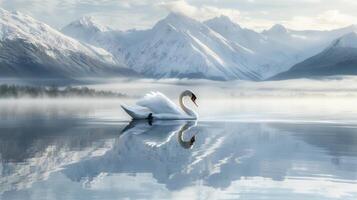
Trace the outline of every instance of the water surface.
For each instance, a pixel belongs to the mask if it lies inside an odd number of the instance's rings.
[[[245,100],[205,102],[201,101],[200,113],[201,117],[199,121],[154,121],[150,124],[146,121],[131,122],[119,108],[120,103],[133,103],[129,100],[103,100],[99,101],[81,100],[5,101],[0,102],[0,199],[130,199],[307,199],[357,199],[357,134],[356,111],[347,107],[353,103],[344,100],[345,104],[337,108],[320,100],[300,101],[293,105],[291,100],[278,102],[265,99],[259,101]]]

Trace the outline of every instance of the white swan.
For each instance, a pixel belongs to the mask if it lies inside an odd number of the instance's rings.
[[[135,106],[121,105],[125,112],[129,114],[133,119],[154,119],[177,120],[193,120],[198,118],[198,115],[192,110],[186,107],[183,101],[184,97],[190,97],[193,103],[197,106],[196,101],[197,97],[192,91],[188,90],[182,92],[179,98],[179,102],[180,108],[175,104],[163,94],[159,92],[152,92],[144,96],[144,98],[138,101]]]

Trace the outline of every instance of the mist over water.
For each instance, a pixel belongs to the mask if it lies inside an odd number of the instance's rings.
[[[212,81],[208,80],[172,79],[153,80],[151,79],[116,79],[101,81],[93,79],[83,81],[92,83],[87,86],[100,90],[119,91],[125,91],[125,93],[130,95],[139,96],[151,91],[160,91],[171,97],[177,97],[182,90],[191,89],[206,99],[219,98],[250,97],[276,97],[280,98],[295,97],[305,97],[309,98],[318,97],[356,97],[357,93],[357,87],[355,83],[357,77],[349,76],[333,76],[319,79],[302,79],[278,81],[265,81],[261,82],[243,81]]]
[[[357,110],[355,103],[353,88],[326,92],[327,96],[311,95],[290,88],[286,85],[277,88],[278,82],[272,82],[266,95],[256,92],[251,87],[260,88],[259,83],[237,83],[224,88],[220,83],[200,83],[161,81],[157,82],[143,81],[134,85],[130,82],[89,85],[96,89],[131,93],[131,98],[95,99],[74,98],[58,99],[0,99],[0,199],[166,199],[170,198],[209,199],[348,199],[355,199],[357,195],[357,134]],[[151,125],[146,121],[130,122],[130,118],[120,109],[120,104],[132,105],[142,95],[149,91],[161,91],[166,94],[175,102],[183,89],[192,89],[197,94],[199,107],[195,108],[188,100],[187,105],[196,110],[200,116],[198,121],[154,121]],[[324,89],[322,84],[314,86],[314,91]],[[241,95],[244,88],[251,93]],[[332,80],[334,85],[338,85],[339,80]]]

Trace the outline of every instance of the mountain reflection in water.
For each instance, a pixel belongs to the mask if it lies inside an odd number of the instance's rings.
[[[38,194],[27,198],[38,199],[58,198],[66,191],[66,199],[90,199],[94,195],[102,199],[121,198],[170,198],[171,194],[192,189],[193,193],[185,192],[192,197],[201,199],[195,195],[201,190],[220,192],[218,197],[233,197],[246,196],[256,200],[262,190],[265,197],[273,196],[277,199],[288,196],[295,197],[315,197],[319,199],[339,198],[352,199],[357,195],[356,183],[357,175],[357,139],[356,128],[352,125],[308,123],[268,123],[258,122],[252,123],[232,122],[155,121],[151,125],[145,121],[107,123],[103,122],[95,122],[91,119],[78,117],[68,118],[57,117],[15,120],[2,120],[0,128],[0,143],[1,165],[0,194],[3,199],[25,198],[28,193]],[[156,190],[155,196],[149,192]],[[308,185],[303,183],[316,183]],[[327,186],[328,192],[324,192]]]

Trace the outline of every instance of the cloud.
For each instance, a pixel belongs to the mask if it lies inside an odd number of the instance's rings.
[[[297,16],[293,17],[290,21],[285,22],[285,24],[291,28],[298,29],[331,29],[338,28],[352,24],[356,23],[357,21],[357,17],[349,15],[342,13],[338,10],[327,10],[317,15],[308,17],[306,16]]]
[[[185,14],[185,15],[190,16],[194,15],[197,13],[198,9],[195,7],[182,0],[177,0],[179,1],[166,2],[162,2],[157,5],[164,7],[162,8],[165,8],[170,12]]]
[[[180,13],[199,20],[206,20],[217,16],[224,15],[229,17],[233,20],[238,20],[240,16],[240,13],[238,9],[234,9],[220,8],[212,6],[205,5],[199,6],[194,6],[190,4],[183,0],[175,0],[177,1],[166,2],[162,2],[158,4],[159,6],[164,8],[168,11],[171,12]]]
[[[44,0],[0,0],[0,6],[5,9],[10,10],[17,10],[32,16],[37,19],[45,22],[56,28],[61,28],[72,21],[84,16],[92,16],[99,18],[100,22],[113,28],[124,30],[135,28],[144,29],[152,27],[157,21],[165,17],[168,12],[176,12],[184,14],[201,21],[221,15],[225,15],[244,27],[256,29],[260,30],[268,28],[273,24],[280,23],[294,29],[330,29],[337,28],[351,24],[357,23],[357,15],[355,11],[357,1],[353,0],[254,0],[147,0]]]

